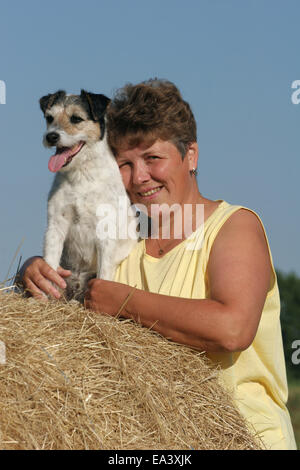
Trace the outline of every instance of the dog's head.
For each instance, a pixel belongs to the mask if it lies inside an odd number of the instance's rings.
[[[81,90],[81,95],[67,95],[65,91],[60,90],[55,93],[46,95],[40,99],[40,106],[47,122],[47,130],[44,135],[43,142],[46,147],[56,146],[56,153],[50,158],[48,166],[50,171],[55,172],[71,167],[73,159],[81,150],[85,145],[90,146],[99,140],[103,138],[105,131],[105,112],[110,99],[101,94],[94,94]]]

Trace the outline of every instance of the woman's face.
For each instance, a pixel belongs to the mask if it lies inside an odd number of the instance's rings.
[[[132,203],[146,205],[149,214],[149,209],[152,204],[160,204],[165,203],[170,206],[175,203],[182,204],[190,202],[192,186],[192,178],[190,171],[197,166],[197,162],[198,152],[197,143],[191,143],[183,161],[180,153],[174,144],[168,141],[163,141],[158,139],[150,146],[143,144],[131,149],[121,150],[117,154],[116,158],[122,177],[125,187]]]

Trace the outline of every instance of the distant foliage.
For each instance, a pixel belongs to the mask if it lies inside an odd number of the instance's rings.
[[[290,378],[296,378],[300,379],[300,278],[294,273],[285,274],[277,270],[277,277],[280,294],[281,304],[281,322],[283,339],[285,356],[286,360],[287,372]]]

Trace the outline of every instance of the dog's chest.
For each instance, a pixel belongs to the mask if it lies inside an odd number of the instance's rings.
[[[64,245],[64,256],[68,264],[79,271],[86,270],[96,270],[96,246],[97,242],[96,233],[97,222],[96,211],[96,204],[97,194],[89,194],[83,195],[73,194],[72,197],[66,197],[63,209],[63,215],[68,221],[68,229]]]
[[[64,226],[67,228],[65,232],[66,239],[65,243],[70,244],[74,244],[74,246],[81,247],[81,250],[88,246],[95,244],[95,239],[97,223],[97,207],[101,202],[101,195],[99,189],[96,185],[82,185],[73,187],[65,182],[57,181],[54,184],[48,200],[48,208],[49,224],[56,224],[58,231],[60,226]]]
[[[64,205],[62,209],[63,216],[68,220],[69,225],[68,238],[73,234],[74,237],[79,237],[79,239],[95,239],[96,228],[97,224],[97,206],[100,202],[97,193],[90,193],[82,194],[74,193],[69,196],[71,197],[66,197]]]

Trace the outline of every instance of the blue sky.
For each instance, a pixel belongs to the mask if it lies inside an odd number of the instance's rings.
[[[53,176],[47,168],[50,152],[41,145],[45,125],[38,103],[40,96],[61,89],[76,93],[82,88],[111,96],[114,91],[128,82],[136,83],[151,77],[167,78],[175,83],[192,106],[198,125],[199,160],[198,177],[200,191],[206,197],[244,205],[256,211],[263,220],[272,250],[275,267],[287,272],[294,270],[300,276],[300,258],[298,244],[300,225],[298,192],[300,168],[299,149],[300,106],[291,102],[293,80],[300,80],[300,61],[298,57],[300,1],[296,0],[159,0],[146,1],[140,0],[80,1],[2,0],[0,7],[0,79],[6,83],[6,104],[0,104],[0,149],[1,161],[0,184],[1,218],[0,243],[0,280],[4,279],[18,245],[24,239],[21,251],[23,258],[42,253],[43,234],[46,226],[46,200]]]

